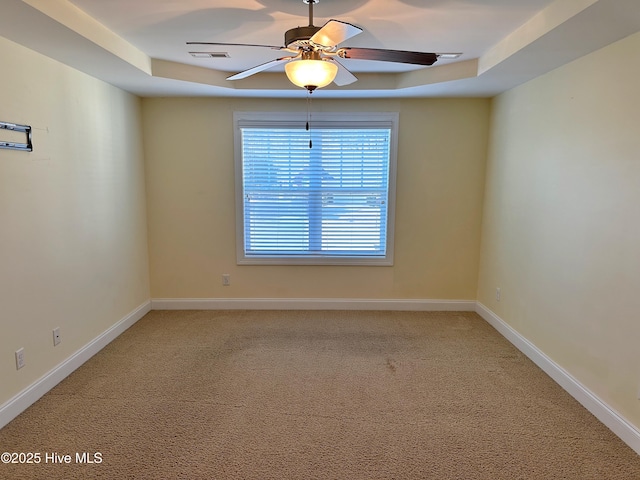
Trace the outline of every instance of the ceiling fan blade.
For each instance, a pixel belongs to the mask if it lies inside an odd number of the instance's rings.
[[[298,57],[284,57],[267,62],[231,76],[226,79],[228,80],[236,80],[243,79],[247,77],[273,67],[277,65],[297,58]]]
[[[392,50],[351,47],[343,47],[336,52],[341,58],[354,59],[371,60],[402,63],[421,65],[431,65],[437,61],[438,57],[437,53],[414,52],[410,51]]]
[[[267,45],[253,44],[226,43],[216,42],[186,42],[187,45],[206,45],[229,46],[236,46],[257,47],[268,48],[278,50],[282,50],[287,47]]]
[[[311,42],[324,46],[329,47],[337,45],[363,31],[360,27],[344,22],[331,19],[323,27],[310,38]]]
[[[338,67],[338,71],[334,80],[334,83],[339,86],[344,86],[353,83],[359,79],[354,75],[345,67],[338,61],[334,58],[327,58],[328,61],[331,61],[336,63]]]

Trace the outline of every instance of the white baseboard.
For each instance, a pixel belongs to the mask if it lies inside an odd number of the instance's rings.
[[[152,310],[375,310],[398,311],[475,311],[476,300],[441,300],[419,299],[303,299],[248,298],[228,299],[221,298],[182,299],[159,298],[151,300]]]
[[[151,302],[147,301],[138,307],[107,330],[76,352],[28,387],[0,406],[0,429],[6,425],[69,375],[140,319],[151,310]]]
[[[530,359],[566,391],[572,396],[635,451],[640,455],[640,432],[629,422],[584,386],[571,375],[547,356],[533,344],[524,337],[493,312],[481,303],[477,301],[476,312],[517,348]]]

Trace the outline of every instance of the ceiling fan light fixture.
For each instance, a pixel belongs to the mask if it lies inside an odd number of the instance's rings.
[[[256,47],[262,47],[280,51],[284,50],[297,55],[286,56],[269,61],[230,76],[226,80],[240,80],[273,67],[284,64],[287,77],[295,85],[306,89],[310,92],[334,82],[339,86],[349,85],[358,79],[335,58],[390,62],[424,66],[431,66],[440,58],[456,59],[460,54],[405,51],[363,47],[338,46],[363,31],[360,27],[340,20],[330,19],[321,28],[313,24],[313,6],[320,0],[301,0],[309,6],[309,25],[290,29],[285,32],[285,46],[208,42],[186,42],[190,45],[206,45]]]
[[[289,80],[295,85],[312,91],[317,88],[321,88],[326,86],[333,82],[338,72],[338,66],[333,62],[320,59],[302,59],[300,60],[295,60],[285,64],[285,72]]]

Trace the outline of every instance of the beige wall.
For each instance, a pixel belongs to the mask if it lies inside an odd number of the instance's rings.
[[[640,97],[640,34],[637,34],[497,97],[493,103],[492,125],[487,174],[478,300],[497,314],[609,405],[640,428],[640,403],[638,399],[640,378],[640,217]],[[495,300],[495,287],[501,287],[501,302]]]
[[[34,382],[149,299],[145,198],[139,99],[31,51],[0,38],[0,121],[32,125],[34,149],[32,153],[0,150],[0,379],[0,405]],[[26,366],[17,372],[14,360],[14,351],[24,346]],[[54,327],[61,327],[62,343],[53,348],[52,331]]]
[[[289,266],[237,266],[235,247],[233,111],[307,111],[302,90],[298,100],[217,99],[143,99],[143,116],[146,163],[151,283],[153,298],[367,298],[390,299],[475,299],[489,108],[489,99],[479,99],[323,101],[319,92],[312,105],[313,111],[400,111],[395,249],[395,265],[391,267]],[[231,287],[221,287],[222,273],[231,273]]]

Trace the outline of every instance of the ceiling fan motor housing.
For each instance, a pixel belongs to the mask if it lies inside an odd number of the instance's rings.
[[[288,47],[297,41],[306,41],[310,39],[313,35],[321,29],[321,27],[311,25],[291,29],[285,32],[285,40],[284,44]]]

